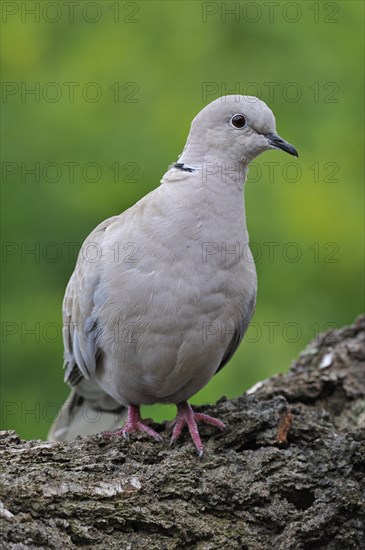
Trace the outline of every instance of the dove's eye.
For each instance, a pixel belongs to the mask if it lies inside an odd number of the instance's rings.
[[[246,120],[244,116],[240,114],[236,114],[231,118],[231,122],[234,127],[238,128],[242,128],[245,126],[246,122]]]

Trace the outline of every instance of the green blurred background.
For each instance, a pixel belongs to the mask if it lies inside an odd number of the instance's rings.
[[[57,409],[69,393],[62,372],[61,306],[64,290],[75,264],[75,253],[88,233],[102,220],[126,209],[157,186],[166,168],[182,151],[192,118],[208,102],[226,93],[258,94],[275,112],[279,134],[299,148],[299,161],[280,152],[269,152],[259,158],[252,169],[246,189],[247,218],[259,279],[258,303],[252,327],[229,365],[192,399],[193,404],[239,395],[257,381],[284,370],[318,331],[352,322],[363,307],[363,26],[363,3],[358,1],[273,3],[173,1],[115,2],[75,2],[73,15],[62,1],[57,11],[53,2],[27,2],[2,2],[2,105],[2,272],[2,429],[13,428],[24,438],[44,438]],[[158,421],[173,416],[175,407],[155,406],[144,412]]]

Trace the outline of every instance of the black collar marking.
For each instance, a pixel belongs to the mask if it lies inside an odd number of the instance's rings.
[[[191,173],[195,171],[195,169],[191,167],[187,166],[183,163],[176,163],[172,166],[175,168],[179,169],[183,171],[186,171]]]

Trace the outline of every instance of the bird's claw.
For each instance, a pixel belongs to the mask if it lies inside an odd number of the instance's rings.
[[[170,442],[170,447],[173,446],[180,435],[186,424],[188,428],[199,457],[201,459],[204,454],[204,450],[197,425],[197,421],[218,427],[222,432],[225,428],[224,423],[204,413],[195,413],[187,401],[178,405],[178,412],[175,423],[172,436]]]

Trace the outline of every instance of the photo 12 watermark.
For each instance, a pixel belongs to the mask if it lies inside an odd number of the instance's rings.
[[[19,21],[24,24],[31,23],[46,23],[50,24],[65,23],[75,23],[84,22],[93,25],[100,22],[109,22],[127,24],[135,24],[140,22],[140,15],[141,3],[134,1],[123,1],[119,0],[109,1],[76,1],[72,0],[68,1],[35,1],[31,0],[21,1],[5,1],[1,1],[1,20],[3,24],[14,21]]]
[[[235,242],[204,242],[201,244],[202,250],[202,264],[210,262],[221,265],[227,264],[238,263],[241,259],[246,263],[257,264],[262,261],[266,263],[283,262],[293,264],[302,261],[306,263],[311,262],[315,263],[336,264],[340,263],[340,247],[338,243],[333,241],[325,242],[321,243],[317,241],[305,244],[294,241],[281,242],[277,241],[267,241],[263,242],[251,241],[249,243]]]
[[[11,184],[13,185],[17,183],[26,185],[35,184],[55,184],[61,181],[61,184],[96,183],[104,179],[114,183],[118,183],[133,184],[140,183],[139,173],[140,169],[139,165],[133,161],[122,162],[113,160],[107,163],[103,164],[93,161],[80,162],[75,160],[53,161],[47,161],[47,162],[35,160],[36,161],[2,161],[1,166],[2,184]]]
[[[37,264],[42,263],[48,263],[53,264],[60,263],[69,263],[74,264],[77,259],[84,264],[94,264],[105,260],[106,255],[111,263],[135,266],[141,260],[141,249],[137,242],[128,241],[122,242],[117,241],[111,244],[106,247],[102,247],[98,242],[87,240],[83,243],[71,241],[58,242],[54,241],[43,242],[37,241],[32,242],[26,241],[3,241],[1,249],[1,264],[11,263],[15,261],[22,264],[29,263]]]
[[[264,99],[270,103],[281,102],[283,101],[291,104],[295,104],[301,101],[306,103],[311,102],[315,104],[337,104],[340,100],[340,85],[335,81],[327,81],[323,82],[315,81],[302,82],[294,81],[288,81],[284,82],[276,81],[251,81],[247,82],[205,81],[201,83],[201,98],[204,105],[221,96],[221,101],[224,102],[226,95],[236,95],[239,103],[239,95],[252,96],[251,102],[255,102],[258,99]]]
[[[306,20],[314,23],[335,24],[340,22],[340,8],[338,2],[310,1],[303,2],[291,1],[220,1],[208,1],[202,2],[201,9],[201,19],[202,23],[207,24],[218,21],[224,24],[241,23],[272,23],[281,22],[291,25]]]
[[[296,344],[304,337],[310,336],[313,340],[317,340],[320,334],[325,331],[330,331],[330,334],[339,328],[337,324],[331,321],[323,324],[316,322],[310,325],[304,324],[295,320],[283,322],[275,320],[269,320],[260,322],[251,321],[244,336],[244,341],[250,344],[255,344],[259,342],[270,344],[277,342],[284,342],[287,344]],[[202,323],[201,332],[201,338],[203,343],[219,339],[221,343],[229,345],[235,333],[235,329],[232,323],[215,321],[217,322],[206,322]],[[330,344],[331,336],[329,335],[327,340]]]
[[[111,101],[114,103],[121,103],[130,104],[139,103],[139,96],[140,88],[137,82],[132,81],[104,83],[95,81],[84,82],[76,81],[50,81],[46,82],[34,81],[3,81],[1,85],[1,103],[12,103],[16,102],[25,103],[39,103],[44,102],[50,104],[62,102],[71,104],[80,102],[91,103],[97,103],[103,101]]]

